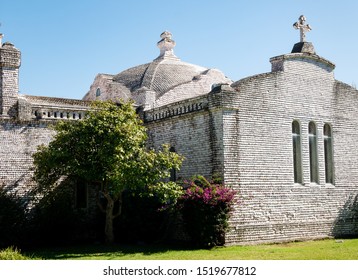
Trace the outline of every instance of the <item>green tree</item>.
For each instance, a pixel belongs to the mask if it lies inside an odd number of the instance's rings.
[[[134,109],[132,103],[125,103],[118,105],[112,102],[94,102],[92,108],[82,121],[63,121],[54,126],[56,133],[48,146],[43,145],[39,146],[37,152],[33,155],[35,168],[34,173],[34,178],[38,182],[39,190],[43,192],[49,191],[54,188],[65,178],[79,178],[100,185],[99,194],[103,199],[98,201],[99,208],[105,213],[105,239],[109,243],[114,242],[113,219],[121,214],[122,200],[123,191],[127,189],[132,191],[150,189],[159,184],[159,190],[163,189],[163,183],[158,183],[164,178],[169,177],[172,168],[179,169],[184,157],[169,151],[168,145],[163,145],[161,150],[148,149],[146,129]],[[168,190],[178,191],[176,185],[168,184]],[[114,209],[117,201],[119,208]]]

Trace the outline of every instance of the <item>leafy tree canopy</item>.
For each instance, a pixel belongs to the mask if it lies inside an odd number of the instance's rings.
[[[102,186],[101,192],[107,201],[107,208],[112,206],[112,209],[105,209],[106,215],[113,215],[113,202],[117,201],[121,202],[122,192],[126,189],[134,190],[140,188],[158,186],[163,190],[163,183],[158,184],[160,180],[170,175],[170,169],[179,169],[183,159],[180,155],[169,151],[169,146],[164,145],[160,151],[147,148],[147,136],[146,129],[134,109],[132,103],[123,103],[119,105],[107,100],[107,102],[94,102],[92,108],[82,121],[65,121],[57,123],[54,128],[56,132],[53,139],[48,146],[41,145],[33,156],[35,169],[34,176],[39,185],[41,191],[51,190],[63,177],[71,177],[84,179],[92,182],[96,182]],[[116,215],[110,217],[112,220]]]

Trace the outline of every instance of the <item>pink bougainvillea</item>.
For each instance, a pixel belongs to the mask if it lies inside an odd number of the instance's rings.
[[[181,209],[186,227],[189,234],[195,243],[200,246],[210,247],[218,245],[223,245],[225,242],[225,232],[228,227],[228,221],[230,214],[231,207],[233,204],[238,202],[236,196],[236,191],[219,183],[208,180],[202,176],[197,176],[189,181],[184,181],[183,186],[185,191],[180,201]]]

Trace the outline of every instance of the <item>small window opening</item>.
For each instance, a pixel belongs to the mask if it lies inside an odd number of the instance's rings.
[[[325,166],[325,177],[326,183],[334,184],[334,174],[333,155],[332,134],[332,130],[330,125],[325,123],[324,128],[324,146]]]
[[[318,162],[317,141],[317,135],[316,126],[314,122],[310,122],[309,125],[309,148],[310,168],[310,181],[315,183],[319,183],[319,173]]]
[[[293,121],[292,124],[292,133],[293,153],[293,157],[294,177],[294,182],[297,183],[302,183],[302,164],[301,143],[301,138],[300,125],[297,121]]]

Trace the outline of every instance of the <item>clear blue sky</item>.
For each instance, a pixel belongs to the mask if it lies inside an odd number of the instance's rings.
[[[4,34],[3,42],[10,41],[22,52],[22,65],[20,69],[20,93],[27,94],[81,99],[88,90],[97,73],[116,74],[130,67],[149,62],[158,56],[159,52],[156,44],[162,31],[170,30],[176,43],[175,54],[184,61],[210,68],[221,69],[230,79],[237,80],[252,75],[270,71],[269,58],[290,52],[294,43],[299,42],[299,32],[291,26],[301,14],[305,15],[313,30],[307,34],[307,41],[313,42],[317,54],[336,64],[335,77],[345,83],[358,85],[357,65],[358,61],[358,0],[327,1],[319,0],[196,0],[62,0],[0,0],[0,33]]]

